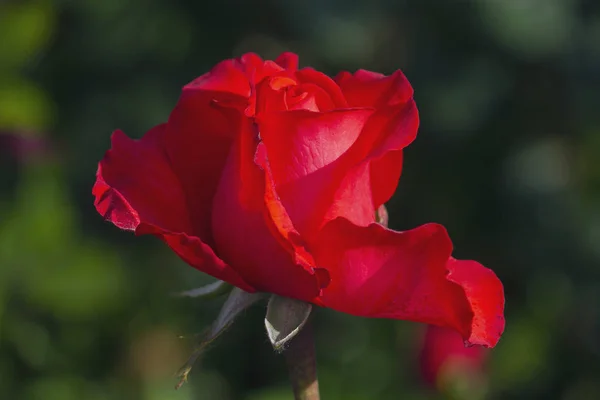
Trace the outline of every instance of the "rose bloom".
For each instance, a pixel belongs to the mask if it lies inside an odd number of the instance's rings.
[[[389,76],[363,70],[353,73],[341,72],[334,80],[311,68],[298,69],[298,56],[286,52],[274,61],[265,61],[251,52],[238,59],[226,60],[185,86],[167,122],[150,129],[140,140],[133,140],[117,129],[112,136],[112,146],[99,164],[93,192],[97,211],[119,228],[157,236],[191,266],[249,292],[268,292],[359,316],[408,320],[453,328],[469,343],[494,347],[504,328],[504,300],[502,284],[493,272],[474,261],[462,261],[451,258],[452,244],[443,226],[431,223],[400,233],[376,223],[376,210],[392,197],[401,174],[403,151],[416,137],[419,120],[411,86],[400,70]]]

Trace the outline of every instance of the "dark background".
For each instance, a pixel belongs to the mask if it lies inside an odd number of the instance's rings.
[[[97,163],[109,145],[110,132],[118,127],[134,138],[168,117],[182,86],[221,60],[252,50],[269,59],[286,49],[300,54],[300,61],[330,74],[360,68],[390,73],[401,67],[412,83],[422,119],[418,140],[406,150],[404,173],[389,209],[392,228],[407,229],[431,221],[444,223],[454,240],[456,257],[476,259],[495,270],[505,285],[507,331],[491,355],[488,399],[600,399],[600,159],[600,2],[577,0],[385,0],[357,2],[346,0],[227,0],[208,2],[193,0],[0,0],[0,131],[0,244],[0,399],[89,400],[229,400],[291,400],[283,359],[270,349],[262,325],[264,306],[249,311],[211,350],[191,374],[191,382],[176,392],[174,373],[184,361],[192,344],[192,335],[202,330],[218,312],[219,301],[203,302],[173,298],[170,293],[195,287],[212,280],[186,265],[155,238],[137,238],[102,221],[94,210],[91,192]],[[320,309],[317,316],[317,342],[322,393],[324,400],[435,399],[437,394],[422,385],[416,365],[422,325],[399,321],[367,320]]]

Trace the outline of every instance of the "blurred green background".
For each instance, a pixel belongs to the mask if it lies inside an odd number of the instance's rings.
[[[207,326],[218,311],[220,301],[203,302],[173,298],[170,294],[212,281],[186,265],[153,237],[137,238],[104,222],[94,209],[91,193],[97,163],[109,146],[109,135],[116,127],[137,138],[155,124],[166,120],[183,86],[221,60],[252,50],[270,59],[284,49],[299,53],[301,62],[329,73],[360,68],[390,73],[401,67],[412,83],[422,119],[418,140],[406,150],[404,174],[389,208],[392,228],[407,229],[433,220],[445,224],[454,240],[456,257],[476,259],[495,270],[505,284],[507,329],[490,359],[488,399],[550,399],[583,400],[600,398],[600,147],[600,2],[579,0],[381,0],[366,2],[339,0],[271,0],[202,2],[191,0],[1,0],[0,5],[0,193],[0,398],[31,400],[193,400],[291,400],[283,358],[271,350],[263,330],[264,306],[246,313],[193,370],[190,383],[174,392],[175,373],[190,351],[192,336]],[[444,397],[423,386],[416,367],[422,326],[406,322],[362,319],[319,309],[316,322],[320,379],[323,400],[432,399]]]

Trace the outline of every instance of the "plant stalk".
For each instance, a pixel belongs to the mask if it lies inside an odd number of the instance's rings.
[[[316,352],[312,322],[312,315],[298,334],[290,341],[289,346],[284,352],[285,357],[294,394],[295,400],[320,400],[316,363]]]

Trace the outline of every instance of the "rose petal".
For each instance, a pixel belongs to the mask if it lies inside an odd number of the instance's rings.
[[[255,158],[255,162],[264,171],[265,177],[265,190],[264,199],[267,213],[266,217],[270,219],[268,225],[275,228],[274,236],[280,243],[293,257],[295,263],[316,276],[319,289],[327,286],[329,282],[329,273],[324,269],[315,267],[315,263],[312,256],[305,247],[305,243],[295,227],[276,190],[272,174],[267,157],[267,152],[264,143],[259,143]]]
[[[176,107],[171,114],[168,124],[168,134],[165,139],[165,145],[174,170],[181,181],[186,196],[193,228],[193,233],[207,243],[213,245],[211,229],[212,200],[220,178],[220,173],[223,168],[233,142],[239,131],[244,109],[248,106],[255,84],[266,74],[272,74],[282,70],[276,63],[265,63],[257,54],[247,53],[238,59],[228,60],[219,63],[208,73],[186,85]]]
[[[121,229],[133,230],[138,234],[155,234],[163,240],[181,257],[192,266],[208,274],[249,291],[254,291],[234,270],[217,257],[209,246],[190,234],[192,229],[186,203],[186,199],[178,179],[171,168],[169,161],[163,149],[163,144],[166,126],[162,124],[152,129],[140,140],[132,140],[119,130],[112,135],[112,147],[99,164],[96,182],[92,191],[95,197],[95,205],[98,212],[105,218]]]
[[[354,159],[359,163],[348,171],[348,175],[335,197],[340,198],[344,197],[345,186],[351,187],[364,184],[365,179],[370,180],[371,192],[372,199],[371,204],[374,209],[387,202],[392,196],[396,190],[402,169],[402,163],[403,157],[402,150],[415,139],[419,123],[418,112],[414,102],[411,98],[406,104],[384,107],[377,110],[368,121],[360,137],[353,146]],[[362,175],[357,171],[365,171],[368,167],[369,174]],[[348,212],[337,215],[348,218]]]
[[[324,290],[322,300],[325,306],[354,315],[370,317],[402,319],[448,327],[458,331],[468,343],[493,347],[497,342],[504,326],[503,313],[504,298],[501,283],[492,271],[472,262],[455,261],[449,257],[453,247],[444,228],[436,224],[428,224],[406,232],[395,232],[375,223],[366,227],[358,227],[341,217],[328,223],[320,233],[317,240],[309,245],[318,265],[327,269],[332,281]]]
[[[250,98],[253,85],[258,83],[265,77],[274,74],[283,70],[282,67],[271,61],[264,61],[261,57],[254,53],[247,53],[238,58],[225,60],[219,63],[211,69],[211,71],[197,78],[185,86],[183,90],[198,90],[219,92],[237,96],[246,99]]]
[[[382,108],[368,111],[370,118],[359,122],[351,115],[359,110],[339,110],[326,117],[319,117],[314,114],[282,114],[268,113],[258,118],[261,136],[267,146],[274,178],[280,198],[299,231],[305,236],[309,236],[330,220],[342,216],[363,227],[374,221],[374,210],[390,199],[396,189],[402,168],[402,149],[412,142],[416,136],[418,124],[418,114],[413,100],[407,95],[412,95],[412,89],[400,71],[389,78],[363,71],[342,80],[352,96],[353,85],[363,91],[371,90],[363,105]],[[330,79],[317,71],[304,69],[295,74],[304,87],[310,83],[326,89],[335,99],[341,89]],[[312,160],[315,154],[319,157],[320,152],[333,155],[334,163],[329,160],[322,162]],[[393,90],[407,86],[404,94],[400,96]],[[357,133],[349,142],[344,142],[344,138]],[[335,123],[327,123],[327,118]]]
[[[336,106],[327,92],[323,88],[311,83],[303,83],[288,91],[287,101],[288,105],[288,110],[298,110],[303,109],[316,112],[321,112],[330,111],[336,108]]]
[[[306,85],[311,84],[320,88],[328,94],[331,102],[331,109],[335,108],[344,109],[349,107],[348,103],[342,91],[336,82],[328,76],[311,68],[304,68],[296,72],[296,76],[300,84]],[[322,107],[321,111],[325,111],[326,109]]]
[[[182,190],[176,175],[172,171],[161,147],[166,125],[161,124],[148,131],[143,138],[137,141],[130,139],[120,129],[114,132],[111,139],[112,146],[98,166],[97,179],[92,192],[96,197],[95,204],[99,213],[122,229],[135,230],[142,221],[171,231],[180,232],[189,231],[191,227]]]
[[[357,166],[350,169],[344,176],[337,187],[337,189],[325,216],[323,224],[338,217],[343,217],[355,224],[361,226],[366,226],[375,221],[375,208],[373,204],[373,199],[370,166],[368,162],[362,162]]]
[[[339,85],[350,106],[357,107],[373,107],[378,110],[370,122],[368,129],[380,133],[377,139],[373,140],[369,157],[365,161],[370,163],[373,198],[374,207],[376,208],[388,201],[395,192],[402,169],[402,154],[400,150],[409,145],[416,137],[419,122],[418,111],[412,98],[413,94],[413,89],[403,73],[400,70],[389,76],[364,70],[360,70],[353,74],[342,72],[334,79]],[[377,134],[364,135],[373,139]],[[369,147],[364,143],[362,147]]]
[[[341,110],[324,113],[318,113],[303,111],[291,111],[283,113],[266,113],[257,117],[258,126],[268,154],[268,158],[276,187],[281,200],[299,232],[304,236],[308,236],[320,226],[327,211],[331,206],[336,189],[348,171],[357,161],[347,152],[357,140],[366,122],[374,110]]]
[[[476,345],[487,345],[491,342],[491,347],[496,344],[504,330],[505,323],[504,314],[504,300],[503,285],[493,271],[472,260],[457,260],[451,257],[446,266],[449,272],[447,279],[462,287],[469,302],[474,315],[469,342]]]
[[[295,53],[289,52],[284,52],[274,61],[283,68],[290,71],[296,71],[298,67],[299,61],[299,57]]]
[[[373,200],[373,206],[376,208],[388,201],[396,191],[402,170],[403,154],[403,149],[409,145],[416,137],[419,124],[419,117],[415,103],[412,99],[404,106],[397,106],[379,110],[373,117],[366,129],[370,129],[381,132],[379,137],[373,145],[369,154],[363,161],[370,164],[371,185]]]
[[[192,227],[191,233],[199,237],[205,242],[212,245],[213,241],[211,229],[212,202],[227,155],[235,137],[236,124],[242,116],[212,102],[217,92],[193,91],[186,90],[182,95],[176,107],[170,116],[164,145],[174,172],[181,182],[190,216]]]
[[[369,159],[370,182],[373,207],[377,208],[389,201],[395,192],[402,172],[403,162],[403,151],[398,150],[394,151],[390,151],[382,157]]]
[[[251,87],[245,66],[240,60],[230,59],[221,62],[214,66],[211,71],[195,79],[184,87],[184,91],[193,91],[197,90],[219,92],[238,96],[241,98],[249,98],[251,93]]]
[[[255,106],[250,106],[247,110],[247,115],[253,117],[262,113],[269,112],[288,111],[288,87],[294,87],[297,83],[294,77],[287,71],[281,71],[263,80],[256,85],[255,102]]]
[[[355,73],[341,72],[334,80],[340,87],[350,107],[369,107],[378,108],[400,104],[404,104],[412,98],[413,94],[413,89],[404,74],[399,70],[389,76],[365,70],[359,70]]]
[[[321,292],[318,280],[314,273],[295,263],[294,256],[283,246],[277,236],[277,230],[272,221],[265,206],[265,174],[254,162],[257,141],[257,137],[251,133],[251,128],[247,127],[240,135],[232,148],[214,200],[213,223],[213,230],[217,248],[223,259],[233,265],[246,281],[259,290],[306,301],[310,301]]]
[[[237,60],[239,62],[240,66],[245,72],[250,82],[252,88],[266,77],[267,77],[282,71],[284,69],[275,62],[270,60],[264,61],[261,57],[254,53],[246,53]]]
[[[324,113],[307,112],[303,110],[286,112],[267,113],[260,116],[257,121],[261,137],[267,147],[274,179],[277,185],[283,185],[306,177],[330,167],[336,161],[356,142],[368,117],[372,114],[372,110],[347,110]]]
[[[360,226],[366,226],[374,221],[374,210],[389,200],[395,192],[402,169],[402,150],[415,138],[418,125],[418,117],[414,101],[411,100],[406,106],[377,110],[367,121],[360,135],[350,149],[344,154],[343,161],[338,163],[340,167],[329,178],[329,190],[336,194],[331,197],[322,196],[323,202],[328,201],[328,210],[321,224],[339,217],[343,217]],[[298,194],[295,198],[302,198]]]

